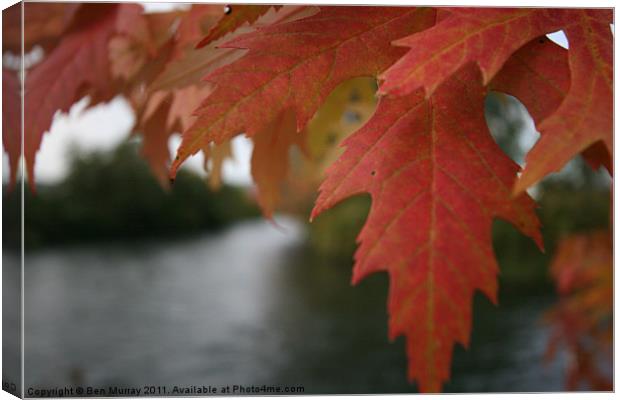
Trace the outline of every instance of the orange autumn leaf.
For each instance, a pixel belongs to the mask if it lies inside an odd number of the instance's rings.
[[[551,273],[555,281],[560,299],[546,314],[545,319],[553,330],[547,348],[547,359],[553,358],[560,346],[565,349],[569,358],[566,383],[567,390],[579,390],[585,383],[590,390],[613,390],[613,382],[608,372],[612,370],[611,347],[613,343],[613,246],[611,232],[603,230],[588,233],[576,234],[564,238],[559,244],[551,265]]]
[[[148,106],[147,114],[152,111],[157,104],[169,92],[173,93],[169,114],[168,125],[178,118],[184,131],[189,128],[195,119],[193,112],[212,91],[212,86],[201,81],[202,77],[217,68],[227,64],[243,55],[245,51],[237,49],[220,49],[216,47],[223,41],[254,31],[254,28],[244,27],[221,39],[212,43],[206,48],[194,52],[190,51],[171,61],[163,72],[149,88],[158,91],[154,93],[153,101]],[[277,202],[275,192],[276,183],[281,179],[267,176],[263,171],[268,170],[269,162],[279,162],[274,158],[267,160],[266,157],[283,154],[284,150],[274,153],[266,146],[258,146],[253,153],[253,175],[257,177],[256,182],[259,189],[259,201],[266,215],[271,214]],[[205,169],[209,175],[209,184],[211,188],[218,189],[221,183],[220,175],[223,161],[231,155],[229,142],[225,142],[221,145],[208,144],[201,149],[205,157]],[[275,7],[257,20],[255,26],[267,26],[273,23],[292,21],[317,12],[314,7],[286,6]],[[284,172],[288,167],[287,158],[280,162]],[[279,143],[287,143],[290,135],[286,134]],[[293,125],[291,133],[298,135]],[[181,21],[188,21],[187,16]]]
[[[157,108],[139,123],[138,130],[142,135],[143,139],[142,146],[142,154],[149,164],[154,174],[162,186],[167,187],[169,183],[167,176],[168,166],[170,159],[170,152],[168,146],[168,142],[171,135],[178,126],[174,124],[169,125],[168,118],[168,114],[171,106],[169,98],[158,103]]]
[[[177,56],[183,52],[194,48],[197,42],[201,40],[204,36],[224,15],[224,9],[222,5],[218,4],[192,4],[191,8],[184,14],[180,20],[175,39],[177,48]]]
[[[611,272],[612,256],[612,244],[609,232],[601,231],[588,234],[575,235],[564,238],[559,244],[550,268],[551,273],[556,283],[559,293],[567,294],[573,291],[589,287],[602,283],[611,283],[603,281],[609,277],[608,273]],[[611,301],[605,304],[611,305]]]
[[[151,32],[149,21],[143,16],[141,7],[135,7],[130,11],[120,12],[117,17],[115,34],[109,41],[109,59],[112,78],[120,77],[128,80],[136,74],[150,58],[154,56],[157,50],[153,38],[153,32]]]
[[[173,91],[174,98],[173,98],[168,119],[168,123],[171,127],[175,120],[180,124],[181,131],[189,128],[196,118],[193,114],[193,110],[198,107],[201,101],[211,93],[212,89],[209,85],[197,85],[195,86],[191,86],[181,89],[177,89]]]
[[[416,381],[423,392],[438,392],[449,377],[453,345],[457,342],[466,347],[470,337],[472,298],[475,290],[482,290],[493,303],[497,301],[497,267],[491,241],[492,217],[501,217],[511,222],[541,246],[542,242],[533,202],[526,194],[513,199],[510,189],[519,167],[509,159],[492,140],[484,118],[484,90],[475,69],[468,68],[443,84],[428,101],[421,92],[401,97],[381,99],[376,112],[369,122],[344,142],[345,152],[329,169],[312,214],[313,218],[347,197],[368,192],[373,201],[365,226],[358,237],[359,246],[355,256],[353,284],[373,272],[387,271],[391,277],[388,302],[390,338],[405,334],[409,359],[409,378]]]
[[[206,36],[198,43],[197,48],[201,48],[235,30],[244,24],[251,24],[257,20],[262,15],[269,11],[272,6],[270,5],[231,5],[224,7],[222,5],[222,15],[216,25],[211,28]],[[276,9],[282,6],[274,6]]]
[[[148,60],[148,53],[145,47],[128,37],[119,35],[110,39],[109,46],[109,55],[111,66],[111,73],[114,78],[120,78],[129,80],[136,75]]]
[[[204,169],[208,174],[208,182],[210,189],[217,190],[221,187],[222,181],[221,177],[224,161],[229,158],[233,158],[232,147],[230,141],[227,141],[220,144],[211,144],[203,148],[204,160]]]
[[[175,10],[167,12],[148,13],[143,15],[148,25],[152,38],[153,44],[158,47],[162,46],[165,42],[169,41],[171,36],[175,34],[174,26],[179,22],[186,13],[181,10]]]
[[[127,16],[141,18],[141,6],[126,4],[119,5],[93,4],[81,8],[79,13],[80,23],[68,34],[62,40],[44,60],[29,72],[25,81],[25,103],[24,150],[29,183],[34,184],[34,163],[44,132],[50,128],[53,116],[58,111],[67,111],[73,103],[86,94],[96,95],[98,100],[110,98],[114,95],[114,89],[111,83],[108,56],[108,42],[111,36],[127,25],[117,25]],[[83,21],[88,20],[88,25]]]
[[[172,134],[181,132],[189,127],[195,118],[192,114],[192,110],[198,106],[201,100],[209,94],[212,89],[207,85],[195,85],[169,91],[158,91],[150,94],[140,119],[139,130],[143,137],[143,153],[149,162],[154,173],[163,186],[167,187],[169,183],[168,174],[170,159],[170,153],[168,143]],[[205,157],[205,170],[209,171],[208,165],[209,157],[215,154],[215,158],[211,160],[212,166],[209,179],[210,186],[214,189],[219,189],[221,164],[225,157],[218,156],[222,151],[211,151],[211,146],[203,150]]]
[[[127,99],[130,103],[136,116],[137,123],[148,117],[145,115],[155,111],[160,101],[167,97],[167,93],[160,93],[149,90],[155,79],[162,74],[174,53],[174,29],[182,15],[179,11],[169,13],[143,14],[143,18],[147,23],[149,35],[147,40],[142,40],[138,37],[125,34],[123,38],[129,40],[135,49],[138,56],[143,57],[142,61],[134,59],[140,66],[135,73],[124,79],[115,79],[114,83],[118,85],[118,89]],[[116,64],[120,61],[115,59],[111,50],[109,54],[112,74]],[[109,41],[112,48],[114,37]]]
[[[80,7],[80,3],[37,3],[23,2],[24,22],[23,27],[21,21],[22,3],[20,2],[3,11],[3,50],[9,50],[17,54],[21,53],[22,39],[22,27],[23,29],[23,43],[25,52],[29,51],[36,45],[48,49],[54,46],[73,20],[74,16]]]
[[[232,49],[215,49],[214,47],[196,51],[188,52],[170,61],[162,72],[150,86],[149,89],[153,91],[162,90],[172,90],[182,88],[199,83],[206,74],[228,64],[237,59],[242,55],[238,50]]]
[[[305,150],[305,134],[296,131],[295,115],[290,111],[285,111],[270,124],[252,138],[254,144],[251,162],[251,171],[253,179],[258,189],[258,202],[266,218],[271,218],[274,211],[280,200],[282,184],[285,180],[289,171],[289,151],[291,146],[296,145]]]
[[[245,26],[241,27],[234,32],[210,43],[206,47],[196,50],[191,46],[187,46],[197,40],[198,33],[194,32],[190,40],[186,35],[176,35],[174,57],[167,65],[165,69],[150,87],[150,91],[178,89],[197,84],[204,84],[203,78],[217,69],[227,65],[240,58],[247,51],[233,48],[219,48],[222,44],[234,38],[253,31],[256,26],[265,26],[275,23],[296,20],[314,12],[314,7],[296,6],[283,6],[278,11],[272,10],[258,19],[252,27]],[[182,24],[188,20],[195,20],[196,16],[191,15],[196,5],[181,19]]]
[[[402,50],[390,46],[391,40],[427,27],[434,23],[434,11],[430,9],[358,7],[326,7],[313,16],[296,21],[264,27],[255,32],[238,37],[225,46],[249,50],[242,58],[210,74],[206,79],[217,87],[196,112],[197,119],[193,127],[183,133],[183,140],[171,169],[172,178],[183,161],[200,150],[206,143],[223,141],[243,132],[251,137],[260,131],[284,109],[290,108],[295,111],[297,130],[302,130],[320,105],[334,88],[345,80],[359,76],[375,76],[402,55]]]

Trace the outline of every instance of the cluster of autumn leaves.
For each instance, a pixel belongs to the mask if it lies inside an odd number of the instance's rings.
[[[449,377],[454,342],[467,346],[471,330],[472,295],[478,289],[496,302],[498,268],[492,248],[491,225],[494,216],[508,220],[543,248],[535,202],[523,191],[581,153],[595,169],[603,165],[611,172],[613,115],[611,10],[519,9],[231,5],[204,4],[164,13],[146,13],[136,4],[25,3],[23,28],[18,5],[3,13],[3,52],[20,53],[22,28],[26,53],[39,45],[45,54],[41,62],[27,69],[24,84],[24,156],[29,182],[33,186],[35,156],[57,110],[66,111],[78,100],[88,95],[91,106],[122,94],[129,101],[137,117],[134,131],[142,136],[144,156],[164,186],[188,157],[203,151],[212,186],[217,187],[222,161],[231,154],[230,141],[242,132],[254,141],[251,165],[261,207],[269,217],[280,202],[280,185],[288,176],[290,148],[297,145],[307,158],[331,161],[323,144],[345,135],[341,115],[349,106],[370,117],[368,122],[344,141],[345,151],[327,170],[311,219],[345,198],[362,192],[372,195],[372,207],[360,235],[353,275],[353,283],[378,270],[390,273],[389,336],[406,335],[410,379],[418,382],[420,390],[435,392]],[[484,116],[484,98],[491,89],[515,96],[526,106],[542,136],[527,156],[525,171],[516,179],[520,168],[503,153],[489,135]],[[14,175],[21,155],[18,74],[3,67],[3,141]],[[561,29],[567,34],[569,51],[548,40],[544,35]],[[182,132],[182,143],[171,161],[167,141],[174,132]],[[361,76],[378,80],[378,104],[374,113],[374,85],[357,81]]]
[[[559,244],[551,266],[551,272],[556,283],[560,299],[545,317],[552,327],[552,334],[547,351],[547,358],[554,357],[559,348],[567,349],[568,363],[566,382],[568,390],[578,390],[584,388],[609,391],[613,390],[613,384],[610,372],[613,354],[613,320],[613,245],[611,235],[606,231],[597,231],[592,233],[578,234],[567,237]]]

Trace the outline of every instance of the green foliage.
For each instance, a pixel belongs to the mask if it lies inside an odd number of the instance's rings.
[[[147,164],[138,154],[137,146],[128,141],[109,153],[97,152],[72,159],[69,176],[58,185],[50,186],[38,185],[35,196],[26,187],[25,194],[25,244],[27,248],[63,243],[151,237],[172,237],[221,228],[230,223],[240,219],[260,215],[253,201],[241,189],[224,186],[217,192],[213,192],[199,176],[183,170],[169,190],[162,188],[152,174]],[[5,245],[11,248],[19,248],[19,213],[11,212],[19,201],[19,191],[15,191],[6,197],[3,207],[6,218],[3,227],[6,239]]]
[[[552,289],[552,282],[548,270],[548,266],[555,251],[558,242],[567,235],[574,232],[584,232],[606,227],[609,216],[609,192],[604,190],[569,190],[556,183],[555,185],[547,184],[547,188],[539,200],[540,207],[538,211],[543,227],[542,231],[546,249],[545,253],[541,253],[532,241],[524,237],[513,227],[504,221],[496,220],[494,224],[493,235],[494,248],[501,268],[500,281],[502,290],[517,290],[522,286],[535,287],[541,289]]]
[[[317,255],[326,258],[352,260],[352,256],[357,246],[355,240],[357,234],[363,225],[370,207],[370,198],[367,196],[357,196],[338,205],[308,226],[309,232],[309,238],[308,243]],[[352,264],[344,263],[346,268],[350,268]]]

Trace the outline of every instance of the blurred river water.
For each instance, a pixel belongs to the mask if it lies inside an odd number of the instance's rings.
[[[60,247],[25,253],[25,389],[78,385],[100,387],[185,386],[280,385],[303,386],[305,394],[346,393],[405,393],[417,390],[406,380],[406,360],[403,337],[390,344],[387,338],[386,296],[388,280],[386,275],[373,275],[356,287],[349,286],[351,267],[326,260],[316,260],[304,250],[304,225],[284,216],[277,218],[279,227],[261,219],[236,224],[223,232],[174,241]],[[503,301],[497,308],[480,295],[476,295],[474,325],[469,351],[456,346],[451,381],[443,388],[447,392],[563,391],[564,375],[562,357],[546,365],[543,360],[548,333],[540,318],[553,299],[524,293],[518,298]]]

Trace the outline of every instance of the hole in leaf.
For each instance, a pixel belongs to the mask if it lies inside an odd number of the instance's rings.
[[[548,39],[565,48],[568,49],[569,47],[568,39],[562,30],[560,30],[546,35]]]
[[[491,92],[485,100],[485,116],[489,130],[495,141],[510,158],[523,167],[525,156],[537,140],[539,136],[532,119],[524,105],[517,99],[512,96],[501,93]]]

